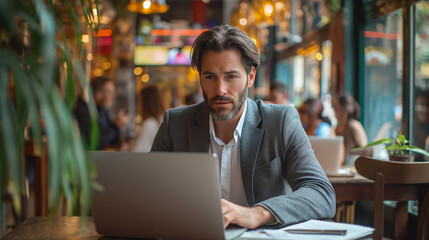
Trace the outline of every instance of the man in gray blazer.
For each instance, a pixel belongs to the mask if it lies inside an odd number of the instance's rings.
[[[264,225],[272,225],[280,227],[312,219],[323,219],[332,218],[335,213],[335,193],[323,170],[316,159],[296,111],[294,107],[268,104],[246,98],[249,90],[255,79],[256,70],[260,63],[260,56],[257,48],[250,38],[242,31],[226,25],[214,27],[203,33],[197,38],[192,47],[192,66],[198,70],[205,102],[190,106],[167,111],[153,144],[152,151],[209,152],[218,154],[221,173],[222,205],[225,227],[232,223],[251,229]]]

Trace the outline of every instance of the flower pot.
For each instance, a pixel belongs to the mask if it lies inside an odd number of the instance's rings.
[[[414,162],[414,156],[412,155],[389,155],[389,159],[392,161],[405,162]]]

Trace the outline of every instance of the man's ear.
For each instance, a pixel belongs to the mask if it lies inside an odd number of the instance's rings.
[[[253,84],[255,80],[256,74],[256,70],[254,66],[253,65],[248,75],[248,80],[249,78],[248,84],[248,88],[250,88]]]

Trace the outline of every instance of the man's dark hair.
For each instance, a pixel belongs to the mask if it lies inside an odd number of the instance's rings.
[[[95,77],[91,79],[91,82],[90,82],[93,93],[95,93],[99,91],[102,91],[104,86],[107,82],[111,82],[112,80],[110,78],[103,76],[99,76],[101,77]]]
[[[219,53],[225,50],[236,49],[240,51],[243,65],[247,74],[249,73],[253,65],[256,71],[260,64],[260,54],[255,44],[247,35],[247,34],[237,28],[226,25],[218,25],[200,34],[193,44],[191,52],[191,64],[193,68],[198,70],[201,73],[202,56],[206,50],[211,50]]]
[[[272,82],[270,86],[270,90],[276,90],[282,93],[288,93],[287,88],[283,83],[279,82]]]

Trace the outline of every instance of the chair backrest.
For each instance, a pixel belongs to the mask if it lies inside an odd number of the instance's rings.
[[[425,184],[429,183],[429,162],[400,162],[380,160],[364,157],[359,157],[355,162],[356,169],[359,174],[367,178],[375,181],[374,194],[374,228],[375,226],[374,240],[382,239],[383,234],[384,208],[383,204],[384,196],[384,184]],[[429,239],[429,192],[428,190],[423,202],[418,204],[422,206],[419,210],[419,219],[417,239]]]

